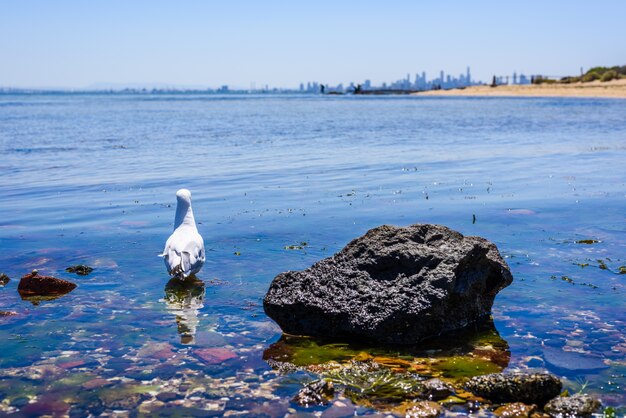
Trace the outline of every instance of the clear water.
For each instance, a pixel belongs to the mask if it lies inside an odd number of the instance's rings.
[[[561,376],[573,391],[577,387],[600,397],[605,405],[626,406],[626,274],[619,274],[626,261],[626,101],[589,99],[360,97],[46,94],[0,96],[0,271],[12,278],[0,291],[0,310],[18,313],[0,318],[0,411],[31,414],[133,409],[156,392],[170,390],[191,398],[195,378],[216,389],[194,407],[219,413],[245,409],[256,415],[283,415],[295,406],[289,401],[302,385],[295,374],[277,375],[262,357],[282,333],[263,313],[262,298],[274,276],[285,270],[302,269],[342,248],[348,241],[381,224],[441,223],[468,235],[481,235],[496,243],[511,267],[515,282],[499,294],[494,305],[494,326],[511,351],[508,369],[545,368]],[[194,211],[207,248],[207,262],[199,275],[205,285],[181,295],[167,288],[168,277],[159,254],[173,226],[176,190],[182,187],[192,190]],[[16,289],[20,276],[32,270],[77,282],[78,288],[61,298],[36,304],[21,299]],[[88,277],[66,273],[64,268],[81,262],[95,268]],[[132,393],[130,405],[115,404],[118,393]],[[582,361],[592,361],[591,370],[579,368]],[[30,399],[29,406],[20,405],[20,396]],[[285,248],[306,242],[302,249]],[[358,413],[374,410],[359,406]]]

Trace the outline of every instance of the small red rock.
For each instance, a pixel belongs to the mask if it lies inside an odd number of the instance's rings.
[[[166,360],[171,358],[175,356],[176,354],[172,345],[166,342],[160,343],[147,343],[138,351],[137,355],[141,358],[149,358],[161,360]]]
[[[156,359],[165,360],[174,357],[176,353],[173,351],[171,347],[165,347],[157,351],[155,351],[151,357],[155,358]]]
[[[77,286],[74,283],[61,279],[49,276],[40,276],[36,270],[23,276],[20,281],[18,287],[18,291],[22,297],[29,296],[53,296],[66,294],[73,290]]]
[[[198,349],[193,352],[203,361],[207,364],[218,364],[230,359],[238,357],[237,355],[231,351],[225,348],[207,348],[203,349]]]
[[[22,416],[44,416],[44,415],[57,417],[60,416],[65,416],[69,408],[68,404],[62,401],[57,400],[47,396],[45,399],[41,399],[34,403],[30,403],[20,410]]]

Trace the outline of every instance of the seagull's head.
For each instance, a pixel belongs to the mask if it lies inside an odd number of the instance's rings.
[[[178,202],[184,203],[191,204],[191,193],[189,190],[185,189],[181,189],[176,192],[176,195]]]

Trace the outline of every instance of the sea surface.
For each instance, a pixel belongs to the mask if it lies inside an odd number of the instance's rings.
[[[12,280],[0,289],[0,320],[0,414],[85,416],[116,412],[183,415],[248,413],[253,416],[278,416],[309,411],[337,416],[392,411],[395,405],[345,396],[307,410],[290,401],[303,385],[317,377],[309,370],[277,370],[273,358],[283,357],[305,366],[380,354],[379,349],[307,340],[291,342],[263,312],[262,299],[273,277],[286,270],[303,269],[341,249],[350,240],[381,224],[435,223],[494,241],[510,266],[515,281],[496,297],[491,331],[508,354],[495,363],[506,370],[547,370],[561,377],[569,393],[588,392],[619,411],[626,401],[626,100],[555,98],[477,98],[160,94],[4,94],[0,98],[0,271]],[[195,284],[187,287],[170,282],[159,254],[173,227],[177,189],[191,189],[194,213],[205,242],[207,261]],[[33,270],[77,283],[73,292],[53,300],[22,300],[16,289],[21,276]],[[65,272],[66,267],[82,263],[95,268],[87,277]],[[468,373],[449,365],[433,375]]]

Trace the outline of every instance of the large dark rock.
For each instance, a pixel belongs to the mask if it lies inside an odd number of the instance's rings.
[[[36,270],[22,277],[18,285],[18,292],[22,297],[39,296],[56,296],[63,295],[73,290],[76,286],[76,284],[65,280],[49,276],[40,276]]]
[[[303,271],[291,271],[278,275],[273,281],[264,299],[264,310],[288,334],[373,340],[388,343],[410,344],[426,338],[462,328],[469,324],[488,317],[496,294],[513,281],[510,271],[494,244],[480,237],[467,237],[444,226],[424,224],[417,224],[407,227],[381,226],[352,241],[338,253],[317,263]]]
[[[543,405],[551,399],[559,395],[562,388],[562,383],[557,377],[547,373],[496,373],[473,377],[466,385],[467,389],[474,394],[482,397],[497,403],[518,402],[522,402],[526,404],[532,404]]]

